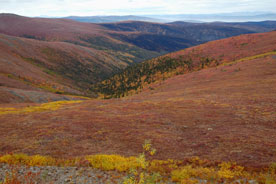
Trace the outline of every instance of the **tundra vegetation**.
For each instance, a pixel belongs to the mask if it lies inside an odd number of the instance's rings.
[[[250,182],[256,182],[260,184],[276,184],[276,163],[272,163],[271,166],[261,170],[253,170],[231,162],[211,162],[207,160],[203,160],[197,157],[193,157],[185,161],[175,160],[170,159],[166,160],[156,160],[149,158],[157,152],[153,147],[150,140],[145,140],[142,153],[135,157],[126,157],[118,155],[91,155],[82,157],[67,159],[55,158],[48,156],[35,155],[31,156],[24,154],[8,154],[0,156],[0,163],[12,165],[23,165],[31,167],[36,166],[55,166],[64,167],[69,166],[86,167],[90,167],[104,171],[115,171],[126,175],[120,180],[124,184],[145,184],[166,183],[170,181],[183,184],[194,184],[202,182],[207,183],[227,183],[225,184],[239,183],[246,184]],[[7,175],[3,184],[17,184],[24,183],[26,182],[18,180],[16,171]],[[34,173],[28,173],[28,175],[23,178],[30,183],[35,183],[31,180]]]
[[[175,58],[167,56],[161,57],[127,67],[126,69],[119,73],[114,75],[110,78],[92,86],[91,90],[99,94],[99,97],[107,99],[110,98],[118,98],[130,95],[139,92],[149,84],[163,81],[171,77],[178,75],[184,74],[190,72],[197,71],[205,68],[222,66],[235,64],[241,62],[256,59],[276,54],[275,51],[265,53],[243,58],[237,59],[231,62],[226,62],[220,63],[217,59],[206,57],[201,57],[196,60],[189,56],[180,56]]]

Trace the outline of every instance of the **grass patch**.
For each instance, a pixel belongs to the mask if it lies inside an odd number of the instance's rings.
[[[245,61],[250,60],[257,59],[258,58],[262,58],[267,56],[276,54],[276,51],[271,51],[273,52],[269,52],[257,55],[243,58],[236,61],[237,62]]]
[[[240,60],[234,60],[236,61],[228,62],[221,65],[223,66],[230,66],[239,62],[240,62],[256,59],[261,58],[272,55],[276,54],[276,51],[271,51],[273,52],[269,52],[257,55],[247,57],[239,59]]]
[[[20,114],[36,112],[49,111],[53,111],[57,110],[63,106],[69,104],[79,103],[83,101],[78,100],[80,101],[60,101],[45,103],[41,104],[37,106],[31,106],[17,109],[13,108],[0,108],[0,115],[13,114]]]

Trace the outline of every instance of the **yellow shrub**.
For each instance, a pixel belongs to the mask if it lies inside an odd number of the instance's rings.
[[[1,163],[14,164],[19,164],[31,166],[39,166],[54,165],[56,164],[56,160],[50,157],[37,155],[32,156],[28,156],[24,154],[15,154],[9,155],[9,154],[0,157],[0,161]]]
[[[224,162],[219,165],[220,168],[218,172],[218,176],[221,178],[231,179],[235,177],[239,177],[244,175],[245,173],[243,172],[244,168],[240,166],[231,165],[233,164],[229,162]]]
[[[146,151],[150,151],[151,147],[151,142],[148,140],[147,139],[143,145],[143,150]]]
[[[183,167],[172,171],[171,173],[171,177],[173,181],[180,182],[188,180],[186,179],[197,178],[209,180],[212,180],[216,178],[217,178],[217,172],[214,168],[200,167],[195,167],[195,168],[190,165],[188,165]]]
[[[123,184],[136,184],[136,182],[135,178],[131,177],[127,178],[123,181]]]
[[[218,172],[218,176],[221,178],[230,179],[234,178],[235,175],[234,174],[231,170],[225,169],[223,170],[219,170]]]
[[[172,171],[171,175],[172,181],[179,182],[183,181],[182,180],[190,178],[192,174],[192,168],[189,164],[188,166],[186,166],[180,169],[174,170]]]
[[[136,159],[136,160],[138,164],[142,169],[146,169],[147,168],[149,164],[146,160],[146,158],[144,154],[140,154]]]
[[[87,164],[94,168],[100,169],[105,171],[114,170],[121,172],[128,172],[132,174],[123,181],[127,184],[154,183],[161,180],[160,173],[164,178],[169,177],[175,182],[179,182],[185,184],[193,184],[198,182],[198,179],[210,181],[218,181],[222,180],[229,182],[242,178],[243,179],[253,179],[261,183],[268,184],[272,184],[276,183],[276,175],[275,170],[276,166],[275,164],[270,167],[268,171],[257,173],[253,173],[245,172],[243,167],[236,165],[235,163],[225,162],[213,167],[208,167],[198,166],[193,163],[190,165],[182,165],[185,163],[174,160],[159,160],[147,161],[144,152],[138,157],[125,157],[118,155],[93,155],[80,158],[68,159],[56,159],[51,157],[38,155],[30,156],[23,154],[11,154],[0,156],[0,163],[15,164],[21,164],[29,166],[49,166],[53,165],[58,166],[82,166],[82,164]]]
[[[86,158],[89,162],[92,167],[104,170],[117,170],[121,172],[123,171],[127,171],[133,168],[137,168],[141,166],[140,165],[137,161],[136,157],[130,157],[126,158],[118,155],[90,155],[92,156],[87,156]]]
[[[33,166],[41,166],[54,165],[56,162],[56,160],[50,157],[43,156],[37,155],[36,155],[29,157],[28,164],[28,165]]]
[[[27,165],[28,160],[28,156],[24,154],[17,154],[9,155],[10,154],[6,155],[0,157],[0,161],[1,163],[14,164],[25,164]]]
[[[178,167],[177,165],[178,161],[174,161],[174,160],[169,159],[167,160],[152,160],[149,165],[148,170],[152,172],[156,172],[162,174],[164,174],[168,172],[168,171],[177,169]]]
[[[181,184],[197,184],[200,182],[198,180],[192,179],[183,179],[181,182]]]
[[[193,169],[192,176],[193,174],[193,177],[204,179],[209,180],[215,178],[217,178],[217,174],[214,168],[210,168],[198,167],[200,168]]]

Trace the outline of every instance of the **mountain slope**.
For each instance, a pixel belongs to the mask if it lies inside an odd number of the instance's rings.
[[[9,14],[0,14],[0,33],[16,36],[24,37],[48,41],[60,41],[67,42],[93,48],[98,50],[102,50],[125,62],[138,62],[158,56],[158,54],[162,54],[182,49],[209,41],[249,33],[254,33],[262,31],[271,31],[274,24],[273,21],[269,27],[267,23],[260,23],[257,30],[256,24],[243,24],[241,26],[234,24],[220,24],[216,23],[212,24],[185,23],[185,26],[178,24],[163,24],[137,21],[133,21],[114,23],[97,24],[78,22],[67,19],[30,18]]]
[[[77,22],[72,20],[64,19],[31,18],[10,14],[0,14],[0,33],[7,34],[7,35],[16,36],[46,41],[55,42],[66,42],[74,44],[92,48],[104,51],[108,54],[120,60],[129,64],[133,62],[138,62],[154,57],[158,55],[158,53],[149,51],[121,41],[115,39],[109,36],[109,31],[103,27],[99,25],[94,24]]]
[[[187,23],[187,26],[183,27],[176,24],[163,24],[143,22],[131,21],[127,21],[129,22],[124,22],[104,24],[98,24],[105,27],[110,30],[122,32],[131,32],[126,35],[113,33],[112,36],[121,40],[135,45],[142,48],[154,51],[168,51],[170,52],[175,51],[209,41],[214,40],[240,35],[240,34],[255,33],[255,32],[247,29],[228,26],[213,25],[203,24]]]
[[[183,27],[196,26],[201,25],[218,26],[222,27],[222,26],[226,27],[239,28],[246,29],[255,32],[268,32],[274,30],[276,27],[276,21],[269,21],[251,22],[218,22],[200,23],[194,23],[179,21],[175,21],[167,24],[174,25],[175,25]]]
[[[231,26],[237,28],[242,28],[250,30],[256,32],[266,32],[270,31],[275,30],[276,26],[276,21],[262,21],[260,22],[243,22],[229,23],[217,22],[211,23],[209,24],[220,25]]]
[[[1,90],[4,94],[5,87],[14,88],[9,90],[10,95],[16,97],[17,95],[16,91],[19,89],[24,90],[36,90],[62,94],[67,94],[86,95],[93,96],[93,92],[87,90],[91,84],[96,83],[108,77],[111,73],[127,66],[127,64],[105,53],[105,52],[64,42],[48,42],[30,39],[8,36],[0,33],[0,62]],[[0,102],[6,101],[4,102],[14,101],[13,97],[9,98],[1,97]],[[28,101],[29,97],[25,100]],[[23,98],[21,101],[25,101]]]
[[[1,71],[1,93],[0,102],[44,102],[50,99],[58,99],[59,97],[50,93],[96,96],[93,92],[89,91],[89,86],[109,77],[113,73],[124,68],[130,64],[144,60],[159,55],[158,53],[145,50],[129,44],[114,39],[104,33],[104,28],[94,24],[81,23],[69,20],[61,19],[53,19],[31,18],[8,14],[0,14],[0,32],[5,34],[0,34],[0,51],[1,55],[0,59]],[[61,99],[65,98],[61,95]],[[40,95],[44,97],[39,98]]]
[[[125,62],[139,62],[156,56],[161,53],[166,53],[182,49],[209,41],[235,36],[243,34],[270,31],[276,28],[275,21],[257,22],[233,23],[191,23],[179,22],[164,24],[137,21],[133,21],[114,23],[96,24],[79,22],[67,19],[29,18],[11,14],[0,14],[0,33],[16,36],[48,41],[56,41],[69,42],[75,44],[93,48],[99,50],[103,50]],[[128,56],[129,54],[134,57]]]
[[[242,59],[249,59],[246,57],[263,57],[263,54],[273,54],[276,50],[276,31],[267,33],[253,34],[239,36],[221,40],[209,42],[208,43],[193,47],[173,53],[168,54],[127,68],[125,70],[109,79],[102,82],[97,85],[93,86],[94,90],[104,95],[105,98],[124,96],[142,89],[147,84],[157,81],[161,81],[169,77],[193,71],[196,71],[208,67],[214,67],[220,64],[234,61],[238,61]]]
[[[102,86],[92,86],[107,78],[130,65],[170,52],[200,44],[209,40],[217,39],[252,32],[248,30],[249,25],[242,28],[233,28],[232,26],[185,23],[185,26],[181,25],[151,23],[132,21],[113,24],[97,24],[83,23],[65,19],[30,18],[9,14],[0,14],[0,39],[1,55],[0,59],[1,69],[2,86],[2,96],[0,101],[5,102],[14,102],[17,100],[21,102],[30,101],[40,101],[36,94],[30,93],[34,89],[54,93],[95,96],[95,90],[104,93],[108,93],[107,98],[114,96],[123,96],[127,91],[136,90],[142,87],[141,82],[135,78],[131,79],[120,90],[115,86],[121,84],[112,85],[108,87],[107,91],[103,92]],[[148,82],[155,80],[150,77],[141,80]],[[266,23],[262,23],[264,27],[270,28]],[[145,71],[153,68],[146,66]],[[47,93],[45,97],[42,101],[47,101]],[[117,94],[113,95],[115,89]],[[10,87],[14,89],[5,89]],[[35,95],[36,99],[32,99]]]
[[[16,104],[1,105],[0,125],[0,153],[13,152],[21,152],[33,155],[34,154],[49,155],[56,157],[70,157],[102,153],[107,154],[136,155],[142,151],[141,144],[147,139],[151,139],[154,146],[157,150],[154,158],[161,159],[183,159],[197,156],[211,160],[235,161],[246,166],[265,167],[276,161],[276,138],[275,115],[276,103],[276,81],[275,36],[276,32],[262,34],[246,35],[212,42],[171,54],[163,57],[181,58],[192,58],[193,64],[192,71],[176,76],[172,75],[169,79],[151,84],[139,94],[119,99],[101,100],[88,100],[81,103],[71,104],[52,110],[29,112],[22,111],[30,104]],[[218,64],[214,62],[207,66],[202,67],[199,58],[215,58]],[[149,61],[156,64],[154,68],[158,69],[158,59]],[[166,74],[173,73],[174,69]]]

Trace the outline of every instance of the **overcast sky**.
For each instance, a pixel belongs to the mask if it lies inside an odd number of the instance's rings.
[[[63,16],[76,15],[81,16],[104,15],[137,15],[160,14],[196,14],[219,13],[244,12],[272,12],[276,13],[276,0],[0,0],[0,13],[13,13],[26,16]]]

